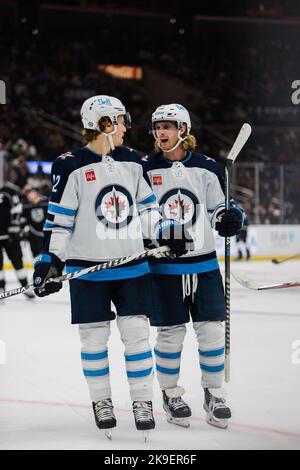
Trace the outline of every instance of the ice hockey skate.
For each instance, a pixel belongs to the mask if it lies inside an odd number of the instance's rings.
[[[228,427],[228,421],[231,417],[231,412],[230,408],[226,405],[225,398],[225,393],[223,389],[211,389],[205,388],[204,391],[205,397],[204,406],[203,404],[204,409],[207,413],[207,417],[206,419],[207,423],[220,428],[225,429]]]
[[[155,428],[155,421],[153,416],[152,403],[151,401],[134,401],[132,405],[133,406],[133,410],[135,421],[136,429],[143,432],[143,437],[145,443],[149,440],[149,431]]]
[[[96,424],[99,429],[104,430],[105,435],[110,441],[112,437],[111,431],[117,424],[115,416],[113,411],[113,407],[112,400],[110,398],[96,402],[93,402],[93,408]]]
[[[184,427],[190,427],[190,422],[191,410],[187,403],[182,400],[181,395],[183,395],[185,391],[182,387],[174,387],[163,391],[163,407],[167,415],[167,422],[178,425]]]

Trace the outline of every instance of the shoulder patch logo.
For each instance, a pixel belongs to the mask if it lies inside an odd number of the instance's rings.
[[[93,169],[85,172],[86,181],[88,182],[95,181],[96,179],[95,173]]]
[[[62,154],[57,158],[60,159],[64,160],[68,157],[74,157],[74,155],[70,152],[66,152]]]
[[[152,178],[152,183],[154,186],[161,185],[162,185],[163,181],[162,179],[162,175],[153,175]]]

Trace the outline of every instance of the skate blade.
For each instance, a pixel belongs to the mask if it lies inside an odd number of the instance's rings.
[[[217,427],[223,429],[227,429],[228,425],[228,419],[219,419],[219,420],[214,417],[210,415],[207,415],[206,422],[207,420],[207,423],[215,427]]]
[[[112,440],[112,429],[114,428],[109,428],[104,430],[104,434],[107,439]]]
[[[167,415],[167,420],[169,423],[177,425],[183,427],[187,428],[190,427],[190,422],[189,418],[175,418],[169,415]]]
[[[168,422],[179,426],[187,428],[190,427],[190,417],[181,418],[177,418],[173,417],[163,403],[163,408],[166,413],[167,419]]]
[[[148,430],[144,430],[143,432],[142,430],[143,439],[144,443],[148,443],[150,440],[150,431]]]

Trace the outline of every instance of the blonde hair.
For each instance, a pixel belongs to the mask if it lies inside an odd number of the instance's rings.
[[[104,131],[106,127],[112,124],[110,118],[108,117],[102,117],[98,122],[98,124],[100,131],[96,130],[84,129],[81,133],[84,145],[86,145],[90,142],[96,140],[99,135]]]
[[[197,144],[197,142],[195,136],[191,134],[188,134],[185,139],[181,144],[183,150],[188,151],[195,151]],[[156,152],[160,152],[161,150],[156,140],[154,144],[155,150]]]

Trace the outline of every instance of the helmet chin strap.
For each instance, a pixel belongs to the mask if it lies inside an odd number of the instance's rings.
[[[109,142],[109,144],[112,152],[115,148],[115,146],[113,141],[113,137],[112,137],[117,131],[118,126],[114,124],[114,129],[113,131],[109,133],[101,132],[101,134],[106,136],[108,138]]]
[[[111,133],[107,134],[107,135],[112,152],[115,149],[115,145],[114,144],[112,134],[115,132]]]
[[[180,134],[181,132],[182,131],[178,130],[178,140],[177,142],[171,149],[167,150],[163,149],[160,144],[155,131],[154,135],[156,142],[159,147],[164,153],[168,153],[173,151],[174,150],[185,140],[186,140],[187,136],[187,134],[183,139]]]

